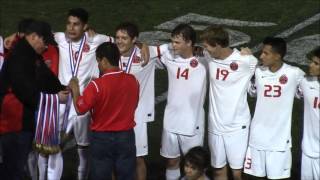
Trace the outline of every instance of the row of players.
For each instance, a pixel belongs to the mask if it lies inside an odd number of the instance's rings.
[[[166,174],[166,179],[178,179],[180,175],[179,165],[181,153],[184,154],[193,147],[203,145],[205,113],[203,108],[207,86],[207,80],[209,76],[209,146],[211,154],[211,164],[214,168],[214,179],[227,179],[227,164],[229,164],[234,179],[242,179],[242,168],[245,173],[260,177],[266,176],[271,179],[286,178],[290,177],[291,163],[291,121],[293,101],[298,86],[304,96],[305,108],[303,150],[301,176],[306,179],[319,177],[319,89],[320,59],[319,48],[311,53],[310,76],[306,76],[299,68],[287,64],[282,60],[286,53],[286,42],[280,38],[266,38],[263,43],[263,47],[260,57],[262,65],[257,66],[258,62],[248,49],[237,50],[229,47],[228,33],[222,27],[209,27],[200,36],[205,50],[204,57],[196,57],[193,50],[196,39],[196,33],[189,25],[183,24],[177,26],[171,33],[172,43],[154,47],[144,47],[144,51],[135,45],[139,34],[137,27],[130,23],[123,23],[116,28],[115,42],[121,54],[120,63],[121,70],[134,75],[140,83],[139,101],[134,118],[136,124],[134,128],[136,148],[137,179],[146,179],[146,166],[143,157],[148,154],[147,123],[154,120],[154,67],[166,68],[169,81],[167,103],[164,115],[164,123],[160,154],[168,159]],[[53,61],[48,63],[57,74],[61,83],[68,86],[71,77],[78,77],[74,84],[80,83],[80,93],[91,84],[91,80],[99,77],[99,71],[95,53],[100,44],[107,41],[113,42],[113,37],[93,33],[87,34],[88,13],[82,8],[69,10],[65,33],[55,33],[54,37],[59,49],[59,68]],[[79,160],[78,179],[86,179],[88,172],[88,150],[89,142],[87,129],[91,117],[89,112],[82,115],[77,115],[77,109],[71,102],[69,114],[65,112],[69,105],[60,105],[61,117],[67,115],[69,123],[65,130],[69,133],[73,131],[78,147]],[[62,174],[62,154],[58,153],[49,155],[39,154],[39,161],[40,179],[60,179]],[[254,116],[252,121],[247,101],[247,93],[257,96],[257,101]],[[129,170],[128,165],[123,165],[113,171],[118,178],[131,179],[124,169]],[[100,131],[101,127],[91,124],[91,131]],[[105,177],[111,177],[111,172],[105,170],[101,175]],[[95,163],[91,163],[90,170],[102,168],[94,167]],[[115,127],[108,127],[106,131],[113,131]],[[92,118],[97,118],[94,110]],[[13,111],[5,108],[4,112]],[[10,129],[0,134],[9,133]],[[5,173],[10,174],[10,170]],[[27,31],[26,36],[30,35]]]

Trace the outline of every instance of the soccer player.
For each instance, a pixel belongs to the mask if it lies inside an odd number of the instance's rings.
[[[303,96],[304,102],[304,124],[302,146],[301,174],[301,180],[320,179],[320,118],[319,113],[320,115],[320,85],[319,81],[320,75],[320,47],[318,47],[310,52],[307,56],[311,61],[309,65],[309,76],[306,76],[302,81],[299,88],[299,94]]]
[[[135,136],[133,128],[135,124],[134,119],[135,111],[137,107],[139,98],[139,83],[133,75],[126,73],[119,69],[120,52],[115,44],[106,41],[97,48],[96,53],[99,69],[101,73],[101,77],[90,82],[83,92],[82,97],[80,94],[78,81],[75,77],[71,80],[69,85],[72,90],[73,102],[76,106],[76,110],[80,115],[90,110],[92,112],[91,131],[90,135],[91,143],[90,179],[95,180],[105,179],[112,180],[112,171],[114,171],[116,179],[121,180],[133,180],[136,168],[136,157]]]
[[[131,23],[122,23],[116,27],[115,41],[120,52],[121,56],[120,63],[120,67],[124,72],[129,73],[134,75],[139,82],[140,85],[139,100],[138,106],[135,112],[135,118],[136,126],[134,127],[136,147],[137,164],[136,179],[139,180],[146,180],[147,171],[145,162],[144,158],[148,153],[148,142],[147,127],[147,123],[154,120],[154,81],[155,61],[144,61],[141,55],[140,48],[135,45],[136,44],[139,33],[138,29],[136,25]]]
[[[292,157],[291,152],[291,129],[292,111],[294,96],[300,83],[304,76],[304,72],[297,67],[295,67],[287,64],[282,60],[286,53],[286,44],[285,40],[281,38],[268,37],[263,40],[263,48],[260,57],[263,65],[256,68],[254,84],[251,86],[250,93],[252,94],[256,93],[257,99],[253,120],[250,127],[249,144],[246,154],[244,169],[245,173],[259,177],[267,176],[270,179],[290,178],[291,162]]]
[[[180,180],[208,180],[210,179],[206,176],[205,172],[207,169],[208,168],[210,159],[209,154],[203,147],[199,146],[198,146],[190,149],[186,154],[184,158],[184,170],[185,176]]]
[[[79,79],[80,91],[81,93],[86,85],[92,80],[99,77],[98,65],[95,59],[95,50],[102,42],[113,41],[113,38],[105,35],[97,34],[90,38],[86,32],[89,15],[87,11],[81,8],[70,9],[67,16],[66,31],[64,32],[55,33],[55,39],[58,45],[59,51],[59,71],[58,76],[62,84],[67,85],[72,77],[76,77]],[[86,113],[78,116],[71,101],[69,101],[66,106],[61,105],[60,108],[61,113],[60,120],[63,119],[62,130],[66,130],[67,135],[72,129],[77,145],[77,149],[79,158],[78,175],[78,180],[86,179],[88,172],[88,148],[89,144],[88,133],[88,125],[90,118],[90,113]],[[67,122],[69,127],[65,127]]]
[[[178,179],[180,175],[179,163],[180,161],[181,151],[184,155],[190,148],[203,145],[204,129],[204,110],[203,106],[206,93],[206,83],[207,65],[204,59],[200,59],[193,55],[193,49],[196,39],[196,33],[192,27],[186,24],[181,24],[174,28],[171,34],[171,45],[167,44],[162,45],[156,48],[150,48],[154,52],[149,54],[152,58],[154,54],[158,54],[160,61],[167,69],[169,82],[167,102],[164,114],[164,125],[162,135],[162,144],[160,154],[164,157],[168,159],[167,163],[166,176],[167,180]]]
[[[210,55],[209,60],[210,85],[209,92],[209,133],[208,137],[209,141],[209,146],[211,153],[211,165],[215,168],[213,179],[228,179],[227,174],[227,162],[232,170],[233,179],[242,179],[242,170],[245,157],[245,153],[247,148],[249,131],[249,126],[251,118],[247,100],[247,90],[250,80],[254,73],[257,62],[257,59],[251,55],[241,55],[240,50],[229,48],[229,36],[227,31],[221,27],[214,26],[210,26],[202,33],[200,37],[203,42],[204,47]]]

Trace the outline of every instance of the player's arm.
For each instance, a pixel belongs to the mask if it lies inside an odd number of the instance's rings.
[[[80,115],[85,113],[91,109],[92,109],[95,103],[96,98],[98,93],[98,90],[96,85],[94,81],[91,81],[88,85],[83,92],[83,94],[81,97],[80,92],[79,83],[77,78],[72,78],[69,83],[69,85],[68,85],[72,93],[72,97],[74,106],[77,113],[78,114]]]
[[[165,54],[169,52],[171,47],[172,46],[168,43],[169,44],[164,44],[156,46],[149,46],[150,56],[150,60],[152,61],[156,61],[156,67],[160,69],[165,69],[166,65],[167,57],[166,59]]]

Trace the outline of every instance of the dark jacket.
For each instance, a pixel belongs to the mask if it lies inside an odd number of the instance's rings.
[[[61,90],[65,88],[59,81],[58,79],[51,71],[44,62],[41,55],[37,54],[35,51],[25,39],[21,39],[23,40],[18,41],[10,54],[4,62],[2,70],[0,74],[0,103],[2,104],[3,97],[11,91],[23,104],[22,130],[27,131],[34,131],[35,123],[35,115],[39,102],[40,92],[51,94],[56,94]],[[0,111],[1,114],[1,108]]]

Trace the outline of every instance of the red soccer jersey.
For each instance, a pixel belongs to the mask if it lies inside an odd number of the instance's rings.
[[[80,113],[84,113],[91,110],[92,115],[91,130],[103,132],[104,131],[123,131],[131,129],[135,126],[134,117],[135,110],[137,106],[139,97],[139,86],[138,82],[133,75],[124,73],[118,69],[113,69],[115,70],[108,71],[101,77],[89,83],[89,84],[84,91],[82,96],[80,96],[76,104],[77,107]]]

